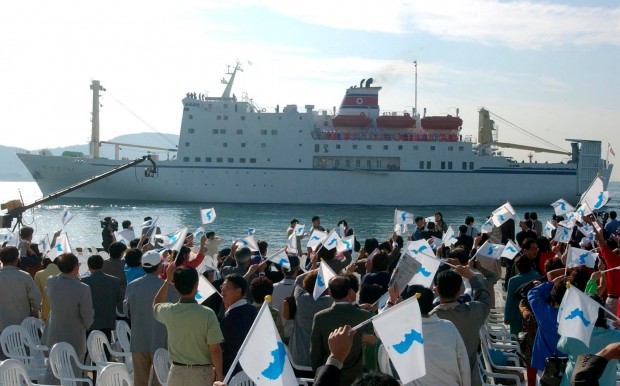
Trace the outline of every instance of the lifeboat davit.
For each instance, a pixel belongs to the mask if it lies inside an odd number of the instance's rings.
[[[366,128],[370,127],[371,119],[363,114],[359,115],[339,115],[333,118],[332,120],[334,127],[351,127]]]
[[[425,130],[442,130],[457,131],[461,127],[463,122],[461,118],[448,115],[449,116],[431,116],[425,117],[421,119],[422,127]]]
[[[382,128],[403,128],[410,129],[415,127],[415,120],[409,115],[407,114],[402,116],[381,116],[376,119],[377,123],[377,127]]]

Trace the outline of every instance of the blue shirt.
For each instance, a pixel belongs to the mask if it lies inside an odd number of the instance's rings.
[[[560,338],[558,331],[557,318],[558,312],[558,308],[552,306],[547,302],[554,284],[551,282],[545,282],[531,289],[528,293],[528,301],[535,317],[538,323],[538,329],[536,333],[532,354],[531,366],[539,370],[544,370],[545,366],[545,359],[556,354],[559,356],[566,356],[556,348]]]
[[[125,263],[124,270],[125,274],[127,283],[128,284],[137,279],[143,276],[145,276],[145,272],[143,268],[141,266],[135,267],[128,267]]]
[[[611,234],[616,234],[618,229],[620,226],[620,221],[616,219],[612,219],[614,220],[610,220],[605,226],[605,230],[606,230]]]

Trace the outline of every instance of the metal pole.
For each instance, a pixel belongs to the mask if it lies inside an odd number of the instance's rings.
[[[414,60],[415,72],[415,93],[414,106],[415,114],[419,113],[418,112],[417,107],[417,60]]]

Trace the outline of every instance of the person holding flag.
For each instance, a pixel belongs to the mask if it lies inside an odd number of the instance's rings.
[[[517,290],[524,284],[536,279],[540,278],[541,275],[533,266],[532,260],[525,256],[520,256],[515,259],[514,265],[518,272],[518,274],[510,278],[507,288],[506,295],[506,300],[504,310],[504,324],[508,324],[510,327],[510,333],[516,336],[523,330],[523,318],[519,308],[520,298]]]
[[[222,350],[220,346],[224,338],[216,316],[212,310],[197,303],[195,297],[198,287],[198,272],[192,267],[178,267],[173,263],[167,267],[167,277],[153,300],[153,311],[156,320],[165,325],[168,335],[168,350],[172,362],[167,381],[167,386],[195,386],[212,385],[214,381],[223,381],[223,373]],[[176,303],[166,302],[170,285],[174,280],[174,287],[180,295],[180,300]]]
[[[301,241],[306,235],[304,232],[304,225],[299,225],[299,221],[295,218],[291,220],[290,225],[286,232],[286,238],[294,237],[295,247],[297,251],[296,254],[301,255],[303,250],[302,249]],[[294,236],[291,235],[295,234]]]
[[[35,273],[42,269],[42,259],[37,244],[32,242],[34,231],[33,227],[25,226],[20,229],[19,234],[20,240],[17,245],[20,256],[20,260],[19,267],[30,274],[34,278]]]

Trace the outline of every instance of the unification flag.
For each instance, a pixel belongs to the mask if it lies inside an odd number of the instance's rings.
[[[56,238],[56,242],[54,246],[48,251],[47,257],[53,260],[57,257],[65,253],[71,253],[72,251],[66,234],[61,234]]]
[[[443,244],[443,240],[435,236],[432,236],[432,243],[430,244],[433,249],[435,250],[439,248]]]
[[[511,241],[512,240],[508,240],[503,249],[501,256],[502,257],[509,258],[507,259],[513,260],[514,258],[518,253],[519,249],[516,244]]]
[[[237,241],[237,244],[243,247],[248,247],[251,251],[255,252],[260,250],[259,249],[257,243],[253,235],[252,235],[241,239]]]
[[[410,252],[411,256],[415,258],[419,255],[424,254],[430,256],[434,256],[431,247],[425,239],[419,239],[421,240],[411,241],[407,244],[407,251]]]
[[[578,227],[579,231],[590,241],[594,241],[595,237],[595,233],[593,228],[592,226],[588,224],[584,224],[582,227]]]
[[[505,246],[501,244],[494,244],[487,240],[483,245],[479,247],[477,251],[477,255],[494,259],[499,260],[505,248]]]
[[[349,236],[345,237],[338,241],[336,248],[338,253],[342,253],[346,251],[352,251],[354,247],[355,238],[354,234]]]
[[[600,306],[597,302],[590,298],[577,288],[571,285],[566,291],[560,306],[558,313],[558,332],[560,336],[571,337],[580,340],[588,347],[595,323],[598,318],[598,310]]]
[[[556,232],[554,239],[554,240],[559,242],[566,243],[570,242],[571,238],[571,229],[562,226],[558,226]]]
[[[337,275],[324,261],[321,261],[318,269],[318,273],[314,289],[313,294],[314,299],[316,300],[327,290],[329,281],[330,280]]]
[[[47,235],[43,238],[41,240],[39,243],[39,251],[43,254],[45,255],[50,249],[51,247],[51,242],[48,235],[46,234]]]
[[[337,245],[341,240],[336,231],[337,230],[332,230],[332,231],[323,243],[323,248],[330,250],[336,248]]]
[[[71,220],[73,217],[73,215],[71,211],[67,208],[65,208],[62,213],[61,216],[61,220],[64,228]]]
[[[297,224],[294,229],[294,231],[295,235],[300,237],[303,236],[305,228],[305,225],[299,224]]]
[[[7,243],[7,245],[12,246],[16,246],[19,242],[19,237],[8,229],[0,229],[0,243],[8,242]]]
[[[395,225],[400,224],[414,224],[414,217],[413,213],[408,212],[395,209],[394,219],[394,223]]]
[[[559,216],[569,212],[571,212],[575,210],[576,209],[567,202],[567,201],[562,198],[560,198],[560,199],[551,204],[555,212],[555,214]]]
[[[268,261],[274,262],[275,263],[290,270],[291,266],[290,265],[290,261],[284,247],[269,256],[265,259]]]
[[[481,233],[483,233],[483,234],[492,232],[492,230],[494,226],[493,221],[491,216],[482,226],[481,229]]]
[[[295,233],[294,232],[290,234],[287,240],[287,244],[288,252],[292,254],[298,254],[300,251],[297,250],[297,237]]]
[[[199,227],[193,232],[193,236],[194,240],[200,240],[200,239],[205,233],[205,231],[203,227]]]
[[[596,260],[598,257],[598,253],[593,252],[578,248],[570,247],[567,256],[566,265],[568,268],[572,267],[585,265],[593,269],[596,265]]]
[[[412,297],[401,303],[376,316],[372,320],[375,331],[382,342],[402,383],[406,384],[422,377],[426,374],[424,350],[424,340],[420,308],[416,296]]]
[[[167,237],[166,244],[162,247],[169,249],[174,250],[178,252],[184,244],[189,228],[185,227],[175,232],[173,235],[168,235]]]
[[[252,236],[254,235],[256,231],[255,228],[248,228],[247,232],[248,236]]]
[[[208,279],[204,277],[201,273],[198,277],[199,279],[197,292],[195,296],[195,299],[198,304],[200,304],[214,294],[220,294]]]
[[[457,242],[456,238],[454,238],[455,234],[455,232],[452,226],[450,225],[447,230],[443,236],[442,241],[443,245],[450,246]]]
[[[280,386],[297,385],[297,380],[286,352],[286,348],[279,335],[273,320],[269,307],[269,302],[265,301],[261,307],[250,330],[245,339],[239,354],[239,362],[243,370],[247,375],[256,385],[263,386]]]
[[[311,250],[315,250],[318,245],[327,237],[327,233],[318,230],[314,230],[309,238],[307,245],[307,247],[313,249]]]
[[[441,260],[424,254],[420,254],[413,257],[418,261],[421,265],[408,284],[413,285],[418,284],[428,288],[433,288],[433,280],[438,269],[441,264]],[[399,288],[400,291],[404,290],[404,288]]]
[[[206,209],[200,209],[201,216],[201,220],[203,224],[209,224],[214,222],[216,218],[216,214],[214,208],[210,208]]]
[[[512,206],[509,202],[507,202],[492,212],[492,218],[493,224],[498,227],[501,226],[505,222],[514,217],[515,217],[516,213]]]
[[[549,221],[547,221],[545,227],[543,231],[544,235],[549,239],[550,239],[553,237],[553,233],[552,232],[557,228]]]
[[[586,192],[581,196],[580,203],[585,204],[592,210],[598,210],[604,206],[608,202],[609,198],[609,192],[604,190],[604,185],[602,180],[600,177],[596,177],[592,184]]]

